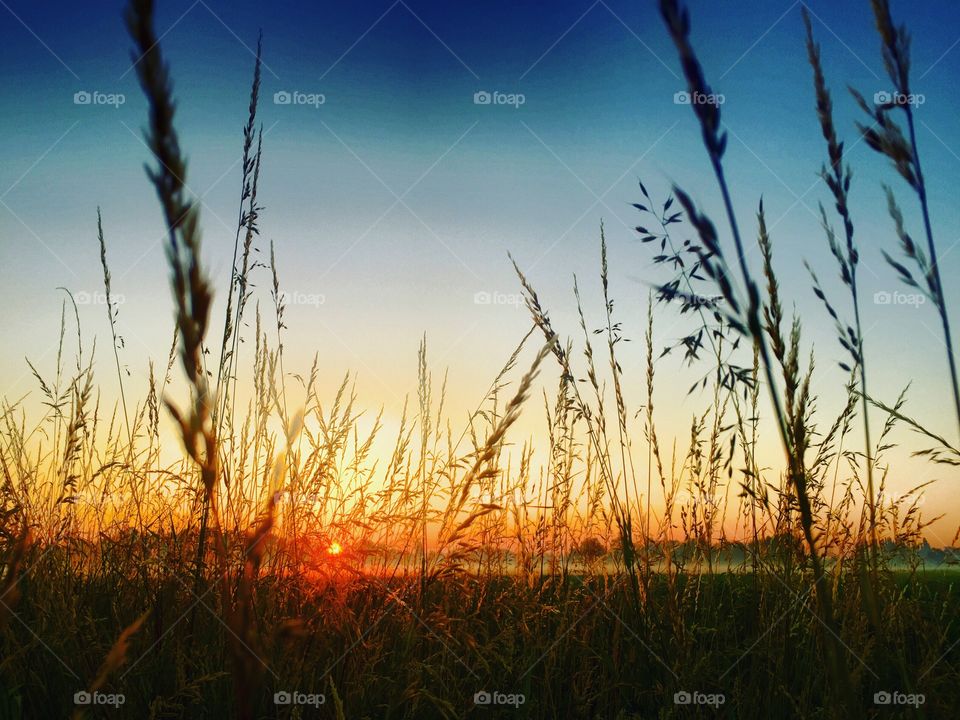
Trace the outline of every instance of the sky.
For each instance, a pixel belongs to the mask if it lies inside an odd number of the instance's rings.
[[[600,327],[599,226],[605,224],[617,313],[631,339],[623,363],[633,408],[643,403],[643,335],[648,289],[665,276],[633,229],[642,220],[630,203],[641,202],[638,179],[659,199],[677,182],[720,222],[719,198],[690,106],[675,102],[686,83],[653,1],[448,3],[422,0],[318,3],[186,1],[159,2],[156,24],[174,78],[180,136],[190,160],[187,183],[201,203],[203,252],[217,289],[228,284],[239,195],[241,142],[258,31],[263,29],[261,259],[275,243],[281,287],[287,295],[287,366],[305,373],[315,352],[330,396],[347,369],[356,372],[359,401],[396,422],[407,394],[416,390],[417,346],[425,333],[436,380],[449,368],[450,405],[461,418],[476,404],[529,325],[508,251],[534,284],[560,333],[578,335],[573,276],[578,279],[590,323]],[[2,0],[0,9],[0,287],[4,343],[0,355],[1,395],[12,400],[37,390],[24,358],[46,373],[54,366],[64,287],[87,302],[79,307],[83,332],[99,339],[100,379],[109,393],[108,336],[96,233],[96,208],[101,208],[124,345],[121,359],[142,390],[149,360],[164,362],[173,328],[159,208],[142,168],[149,156],[141,135],[145,114],[118,2],[78,3]],[[805,338],[817,347],[819,408],[828,419],[843,403],[842,352],[802,264],[808,260],[840,307],[846,307],[818,220],[817,203],[832,204],[816,175],[826,153],[813,109],[812,83],[803,45],[800,2],[782,0],[692,1],[693,39],[710,82],[723,97],[722,114],[730,142],[725,161],[741,226],[752,237],[758,201],[763,198],[786,298],[805,323]],[[858,239],[872,388],[889,402],[911,381],[907,411],[951,439],[957,426],[945,397],[946,365],[936,313],[929,303],[910,302],[880,252],[897,250],[880,183],[896,189],[912,232],[921,235],[916,201],[896,174],[857,137],[849,84],[869,97],[889,89],[867,0],[809,0],[841,131],[854,172],[852,199]],[[960,99],[954,89],[960,66],[960,9],[950,0],[894,4],[894,13],[911,28],[919,139],[949,304],[958,308],[960,260],[956,184],[960,168]],[[901,430],[891,484],[905,488],[938,477],[926,505],[948,515],[930,538],[948,544],[960,519],[953,474],[908,458],[918,441]],[[697,372],[668,359],[660,364],[660,433],[685,438],[690,417],[705,406],[706,397],[685,395]],[[657,316],[657,347],[678,340],[688,322],[667,310]],[[261,268],[253,281],[265,290],[269,278]],[[222,291],[212,325],[223,314]]]

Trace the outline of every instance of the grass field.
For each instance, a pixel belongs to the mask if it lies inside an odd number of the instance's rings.
[[[682,188],[638,188],[639,235],[663,273],[646,306],[642,405],[629,408],[619,356],[625,334],[609,277],[606,232],[598,236],[603,317],[589,319],[575,287],[581,325],[567,341],[536,293],[536,277],[514,264],[532,326],[511,357],[492,361],[501,368],[467,423],[448,416],[423,343],[416,396],[393,436],[360,412],[347,379],[330,398],[320,391],[321,364],[297,375],[284,357],[285,305],[273,246],[256,260],[262,139],[257,117],[262,63],[258,50],[243,141],[243,180],[231,286],[212,288],[200,247],[201,209],[186,187],[187,163],[177,132],[173,86],[149,0],[132,0],[127,18],[139,80],[149,105],[144,139],[154,157],[147,171],[164,216],[176,330],[169,356],[151,365],[148,395],[133,398],[118,353],[108,237],[98,236],[114,353],[96,367],[72,298],[68,299],[55,370],[31,369],[42,400],[41,417],[6,397],[0,410],[2,501],[0,508],[0,718],[461,718],[951,718],[960,716],[960,576],[955,553],[928,560],[920,486],[897,494],[885,486],[894,428],[914,430],[917,456],[947,469],[960,463],[955,440],[960,404],[948,305],[940,270],[910,103],[871,104],[857,95],[865,117],[859,135],[907,183],[889,194],[890,224],[900,244],[887,254],[893,272],[932,306],[945,341],[943,391],[949,427],[933,428],[872,392],[860,316],[859,247],[848,197],[852,177],[832,114],[829,74],[808,21],[807,45],[816,115],[824,140],[822,177],[833,202],[823,213],[823,250],[837,265],[835,290],[810,277],[824,314],[803,322],[836,325],[847,382],[834,390],[845,399],[836,418],[819,412],[811,383],[816,363],[778,278],[777,244],[758,198],[756,219],[737,218],[724,165],[726,138],[718,104],[692,102],[726,215],[711,220]],[[665,305],[680,309],[688,330],[673,349],[701,374],[693,394],[703,405],[684,438],[658,436],[657,411],[675,384],[659,375],[653,330]],[[896,92],[910,97],[910,47],[886,0],[871,0],[885,64]],[[678,0],[659,0],[662,17],[679,57],[691,97],[713,96],[690,38],[689,18]],[[544,413],[550,430],[535,449],[510,435],[522,413]],[[782,451],[778,467],[763,466],[757,449],[769,438]],[[908,231],[899,203],[917,205],[924,229]],[[115,373],[120,396],[110,408],[99,390]],[[255,289],[249,279],[257,262],[272,281]],[[226,317],[211,317],[213,295],[227,297]],[[753,266],[744,247],[756,239],[762,259]],[[241,364],[241,338],[253,362]]]
[[[248,697],[255,717],[298,716],[296,711],[273,704],[273,693],[284,689],[324,695],[324,705],[299,707],[300,717],[600,717],[623,718],[720,716],[750,718],[832,716],[832,691],[823,660],[819,625],[803,588],[811,579],[799,572],[792,575],[770,572],[699,576],[652,576],[648,599],[638,615],[621,577],[573,576],[522,583],[510,579],[466,578],[440,583],[421,600],[408,581],[337,577],[322,586],[265,576],[251,604],[260,627],[272,629],[259,648],[261,685]],[[71,667],[94,676],[114,641],[116,629],[132,623],[141,607],[152,611],[128,652],[130,660],[108,687],[123,689],[125,705],[99,711],[105,717],[215,717],[234,704],[227,633],[216,619],[216,603],[208,595],[199,605],[188,587],[167,576],[149,584],[129,577],[127,548],[113,548],[93,578],[66,570],[67,558],[47,558],[24,589],[33,600],[20,610],[23,620],[49,643],[47,648],[23,627],[12,627],[6,641],[19,647],[5,670],[5,716],[18,717],[23,707],[34,717],[69,716],[78,681],[51,656],[68,657]],[[854,580],[842,580],[837,587],[851,674],[859,688],[853,700],[867,710],[854,716],[912,716],[912,708],[874,706],[874,693],[902,683],[890,653],[893,648],[913,667],[929,667],[960,635],[955,622],[958,606],[955,572],[944,571],[908,578],[903,572],[883,578],[896,602],[884,610],[883,632],[872,632],[859,610],[861,591]],[[958,699],[952,673],[942,670],[922,679],[926,717],[950,717]],[[674,694],[685,691],[724,697],[717,710],[675,705]],[[475,706],[474,695],[484,691],[519,696],[503,707]],[[58,632],[67,616],[72,632]]]

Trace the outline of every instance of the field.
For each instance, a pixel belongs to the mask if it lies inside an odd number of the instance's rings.
[[[811,577],[772,569],[755,575],[747,570],[713,575],[654,575],[639,613],[621,576],[571,575],[559,580],[536,577],[527,582],[486,576],[441,581],[421,599],[416,581],[334,578],[320,587],[264,576],[250,605],[259,627],[269,629],[256,646],[259,687],[246,698],[256,717],[298,716],[272,702],[277,688],[324,695],[324,705],[299,707],[300,717],[601,717],[622,718],[719,716],[753,718],[831,716],[834,690],[822,665],[821,631],[805,589]],[[214,619],[218,604],[212,595],[195,597],[184,583],[168,576],[153,581],[129,578],[130,546],[110,546],[93,576],[79,577],[64,568],[67,558],[50,559],[24,589],[33,599],[21,616],[49,644],[47,648],[22,627],[13,629],[7,642],[17,642],[15,689],[7,688],[5,713],[16,718],[18,705],[39,718],[69,715],[77,681],[50,653],[69,659],[71,667],[93,678],[115,639],[116,628],[133,623],[137,609],[149,607],[152,612],[128,650],[130,661],[102,691],[122,687],[126,701],[118,711],[102,709],[103,716],[215,717],[234,705],[229,632]],[[882,633],[871,631],[855,579],[844,579],[837,585],[839,618],[858,706],[871,707],[875,688],[898,687],[901,682],[893,652],[914,668],[931,666],[959,638],[955,574],[930,572],[884,576],[884,589],[897,599],[885,608]],[[958,699],[952,673],[942,670],[921,679],[926,717],[950,717]],[[675,705],[674,694],[686,690],[724,698],[716,708]],[[517,696],[497,708],[474,705],[475,694],[485,691]],[[874,716],[910,716],[912,709],[877,708]],[[66,616],[78,631],[65,635],[57,631]]]
[[[868,2],[895,98],[879,106],[854,93],[863,116],[858,135],[889,167],[889,269],[907,290],[922,297],[943,335],[940,428],[905,410],[906,396],[868,386],[874,357],[865,351],[859,241],[849,194],[854,181],[832,113],[831,78],[805,8],[812,116],[823,136],[821,176],[830,198],[813,252],[830,257],[836,278],[809,277],[822,316],[797,318],[782,290],[777,242],[758,197],[756,218],[737,217],[724,162],[728,137],[718,103],[690,101],[725,214],[712,218],[681,188],[637,187],[638,236],[660,274],[641,316],[644,373],[626,378],[620,361],[627,317],[609,277],[607,229],[597,233],[599,298],[576,297],[580,326],[568,340],[538,296],[536,274],[513,262],[531,327],[509,358],[491,358],[492,382],[467,420],[446,410],[446,380],[435,376],[426,340],[421,343],[415,395],[396,430],[358,406],[349,375],[331,395],[322,358],[304,372],[284,355],[288,329],[281,260],[260,234],[259,186],[264,134],[257,121],[263,59],[258,45],[242,146],[242,186],[230,285],[213,288],[200,244],[202,211],[187,186],[188,164],[177,130],[173,78],[149,0],[133,0],[126,14],[136,73],[149,107],[143,137],[153,157],[146,172],[166,222],[165,246],[176,324],[168,356],[150,364],[147,396],[136,398],[120,361],[109,238],[98,210],[98,242],[113,349],[98,355],[80,327],[76,298],[67,294],[55,368],[29,366],[41,401],[39,415],[19,398],[4,398],[0,410],[0,718],[614,718],[950,718],[960,716],[960,529],[947,549],[931,548],[924,535],[936,513],[921,505],[926,482],[900,493],[887,488],[894,433],[910,430],[914,456],[949,473],[959,464],[960,399],[946,273],[941,274],[911,102],[910,43],[885,0]],[[831,326],[843,354],[840,414],[821,413],[813,386],[818,356],[801,331],[807,323]],[[679,0],[658,1],[692,99],[715,97],[691,39],[690,18]],[[685,438],[658,434],[657,412],[683,392],[658,362],[677,356],[701,378],[689,392],[701,404]],[[665,308],[682,316],[685,335],[662,354],[652,338]],[[549,432],[531,443],[515,436],[520,416],[544,415]],[[777,466],[761,460],[763,443],[776,448]],[[214,296],[227,298],[225,317],[211,311]]]

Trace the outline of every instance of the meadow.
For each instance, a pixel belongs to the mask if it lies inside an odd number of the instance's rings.
[[[823,315],[803,321],[834,326],[847,382],[833,391],[845,399],[836,417],[820,412],[811,384],[818,367],[790,298],[782,296],[776,246],[759,197],[755,217],[737,217],[724,164],[727,137],[713,90],[691,39],[691,19],[680,0],[658,0],[664,26],[677,51],[725,216],[710,218],[682,187],[636,187],[637,235],[661,273],[645,308],[623,308],[609,279],[606,230],[597,233],[601,298],[577,298],[580,328],[556,328],[536,289],[538,277],[513,263],[531,324],[509,358],[491,358],[492,381],[468,421],[447,413],[445,379],[435,376],[424,339],[414,394],[386,454],[373,451],[385,438],[380,418],[359,408],[349,373],[330,397],[320,390],[335,367],[290,368],[280,257],[262,240],[259,186],[264,133],[258,122],[262,45],[258,45],[242,142],[242,178],[230,285],[213,288],[201,248],[202,211],[185,184],[189,167],[177,131],[173,77],[154,25],[152,0],[132,0],[126,16],[137,74],[149,108],[143,136],[153,156],[146,171],[168,228],[165,244],[175,324],[169,355],[150,364],[148,394],[134,398],[120,360],[107,218],[97,218],[110,349],[96,348],[80,327],[75,299],[67,294],[54,372],[31,368],[44,411],[39,417],[8,397],[0,407],[0,646],[0,718],[485,718],[951,718],[960,715],[959,554],[924,555],[923,483],[906,493],[887,490],[893,431],[910,429],[916,457],[948,469],[959,464],[960,393],[947,299],[915,129],[908,31],[895,22],[888,0],[862,3],[875,19],[881,55],[895,94],[878,104],[853,91],[864,117],[856,132],[889,166],[889,271],[932,308],[943,334],[944,428],[905,412],[906,397],[873,388],[861,317],[860,255],[843,134],[834,124],[831,86],[844,87],[823,65],[813,27],[804,11],[811,113],[824,138],[820,174],[833,203],[822,208],[821,251],[834,260],[838,291],[809,272]],[[686,392],[702,404],[685,438],[659,436],[656,410]],[[654,327],[667,306],[684,317],[684,336],[668,349],[653,346]],[[700,377],[694,388],[679,388],[657,370],[664,354],[681,357]],[[645,348],[644,383],[625,377],[617,355],[628,338]],[[522,412],[544,414],[549,432],[533,446],[513,434]],[[769,436],[782,451],[777,466],[762,464],[756,450]],[[918,207],[923,227],[911,228],[900,207]],[[228,299],[225,317],[211,313],[214,295]],[[755,241],[761,262],[747,259]]]

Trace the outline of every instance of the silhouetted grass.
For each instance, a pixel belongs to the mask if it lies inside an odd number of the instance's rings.
[[[349,374],[331,399],[320,395],[321,362],[296,377],[284,368],[285,307],[273,244],[267,265],[253,261],[261,220],[257,194],[264,147],[257,121],[262,46],[258,44],[243,144],[240,206],[222,336],[208,337],[213,293],[201,251],[199,210],[186,187],[187,164],[176,133],[173,83],[154,29],[151,0],[133,0],[127,15],[136,69],[148,104],[147,143],[154,155],[147,171],[163,211],[176,330],[162,378],[151,369],[148,394],[138,402],[124,384],[103,221],[97,228],[120,401],[110,415],[96,393],[92,355],[77,324],[75,352],[65,304],[55,371],[48,377],[32,366],[45,414],[29,424],[19,401],[0,405],[2,508],[0,515],[0,718],[102,717],[561,718],[735,717],[742,718],[954,717],[960,704],[957,563],[924,566],[920,487],[891,497],[882,463],[897,424],[917,431],[929,446],[916,451],[932,463],[960,465],[957,443],[904,412],[905,394],[888,400],[869,394],[848,167],[812,25],[804,12],[816,115],[828,152],[821,172],[843,230],[839,235],[822,209],[823,230],[850,300],[850,323],[814,276],[813,285],[849,357],[839,413],[824,417],[812,389],[816,360],[780,283],[775,237],[757,198],[758,269],[750,265],[725,166],[726,138],[717,104],[692,103],[726,216],[723,232],[679,186],[662,195],[640,183],[638,234],[671,276],[659,282],[646,307],[644,382],[625,373],[618,354],[636,313],[616,305],[606,229],[598,229],[600,298],[583,297],[575,277],[579,340],[566,340],[537,294],[536,279],[514,264],[533,323],[464,424],[447,414],[445,383],[435,384],[425,338],[420,345],[416,408],[406,407],[388,457],[374,457],[380,417],[363,433]],[[901,106],[872,108],[856,96],[875,124],[860,131],[916,191],[925,221],[926,253],[913,241],[892,191],[888,191],[894,234],[921,276],[891,258],[898,275],[932,297],[946,334],[952,393],[957,396],[950,330],[911,112],[905,135],[889,116]],[[658,359],[678,348],[699,373],[690,393],[703,402],[685,437],[666,440],[657,427],[658,408],[674,399],[662,389]],[[692,95],[710,96],[711,88],[694,49],[689,14],[678,0],[659,1]],[[522,412],[531,412],[537,378],[556,361],[556,391],[542,394],[547,431],[543,466],[535,466],[532,443],[517,446],[510,434]],[[884,0],[872,0],[888,71],[899,92],[909,92],[909,45]],[[655,353],[653,334],[663,304],[674,306],[693,323],[677,344]],[[258,270],[265,273],[273,318],[242,323]],[[161,459],[160,418],[165,403],[186,452],[173,464]],[[765,468],[756,447],[772,428],[783,451],[783,467]],[[924,696],[919,706],[878,704],[877,692]],[[476,704],[487,690],[515,699],[515,708]],[[250,367],[242,368],[237,350],[245,332],[253,349]],[[77,692],[115,699],[114,706],[77,703]],[[715,708],[682,703],[685,692],[716,699]],[[240,382],[251,389],[246,409],[237,403]],[[220,342],[217,368],[208,367],[209,347]],[[166,397],[182,388],[190,394],[183,406]],[[307,704],[286,704],[284,693],[301,693]],[[172,380],[177,357],[186,383]],[[657,486],[665,505],[650,506]]]

